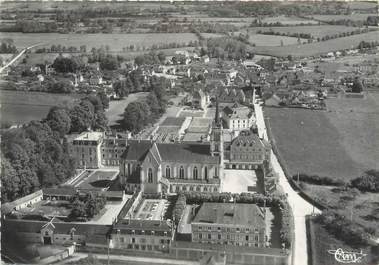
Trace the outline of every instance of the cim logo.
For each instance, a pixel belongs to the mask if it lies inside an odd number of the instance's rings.
[[[363,254],[362,250],[359,252],[353,252],[345,251],[341,248],[336,249],[338,250],[328,250],[328,253],[334,255],[336,261],[340,262],[341,263],[360,263],[365,256],[367,256],[367,254]]]

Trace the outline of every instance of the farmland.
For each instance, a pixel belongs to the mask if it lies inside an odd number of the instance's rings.
[[[47,46],[56,45],[73,46],[78,47],[85,44],[89,50],[93,47],[99,48],[108,45],[111,51],[122,51],[122,48],[132,45],[143,47],[150,47],[155,44],[177,43],[182,44],[188,44],[188,42],[197,40],[196,35],[191,33],[155,33],[133,34],[86,34],[85,38],[80,34],[70,34],[48,33],[35,33],[31,34],[15,33],[0,33],[0,39],[9,38],[13,39],[15,44],[18,49],[26,47],[41,42]]]
[[[296,109],[266,108],[265,112],[269,119],[276,144],[291,174],[301,172],[345,179],[350,179],[359,176],[365,171],[371,169],[378,169],[379,156],[378,152],[379,148],[377,138],[379,134],[379,128],[377,124],[379,109],[377,94],[369,94],[366,99],[327,99],[328,112],[324,112]]]
[[[12,91],[0,90],[1,116],[1,122],[4,122],[14,124],[19,124],[28,122],[32,120],[39,120],[46,117],[49,110],[52,106],[66,106],[73,102],[74,99],[80,97],[77,95],[69,95],[53,94],[34,92]]]
[[[311,17],[309,18],[312,18],[316,20],[325,21],[332,21],[343,20],[362,21],[366,21],[368,16],[377,16],[377,14],[365,14],[355,13],[357,14],[345,15],[314,15]]]
[[[280,32],[278,33],[291,34],[302,33],[309,34],[315,38],[320,38],[324,37],[328,35],[330,36],[341,33],[346,32],[351,32],[355,30],[360,29],[359,28],[340,25],[316,25],[312,26],[301,26],[271,27],[267,28],[257,27],[253,27],[249,28],[249,32],[255,33],[260,30],[263,32],[272,31],[275,33]]]
[[[326,41],[312,43],[308,44],[298,45],[289,45],[281,47],[265,46],[259,46],[251,48],[254,53],[281,57],[285,57],[289,55],[300,57],[314,56],[327,53],[333,51],[356,48],[362,40],[365,40],[366,42],[379,41],[379,35],[377,31],[372,32],[334,39]]]
[[[276,17],[266,17],[262,19],[262,23],[278,23],[278,22],[284,25],[291,25],[310,24],[318,24],[318,22],[310,19],[305,19],[298,17],[290,16],[292,17],[284,16],[278,16]]]
[[[280,36],[266,35],[260,34],[256,34],[254,35],[250,35],[249,37],[249,41],[251,44],[255,44],[257,46],[273,47],[274,46],[281,46],[282,41],[284,45],[292,45],[297,44],[298,40],[299,39],[294,37]],[[300,39],[301,43],[302,42],[306,41],[306,39]]]

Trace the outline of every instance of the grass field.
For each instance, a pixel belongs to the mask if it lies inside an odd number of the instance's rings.
[[[314,38],[321,38],[327,35],[329,35],[329,36],[345,32],[351,32],[359,28],[354,27],[351,27],[340,25],[316,25],[312,26],[296,26],[274,27],[265,28],[259,27],[253,27],[249,28],[249,32],[254,33],[255,33],[260,30],[264,32],[269,31],[278,32],[287,34],[302,33],[307,33],[311,34]]]
[[[314,15],[309,18],[313,18],[321,21],[329,21],[338,20],[347,19],[355,21],[366,21],[367,17],[370,16],[376,16],[379,14],[365,14],[355,13],[357,14],[345,15]]]
[[[1,121],[13,124],[20,124],[28,122],[32,120],[39,120],[46,117],[48,112],[52,106],[65,106],[69,105],[76,99],[80,97],[80,95],[73,95],[53,94],[37,92],[11,91],[9,90],[0,90],[1,116]]]
[[[0,39],[9,38],[13,39],[17,48],[23,48],[41,42],[49,46],[53,45],[73,46],[78,47],[82,45],[87,45],[87,50],[89,50],[93,47],[99,48],[103,46],[109,45],[110,49],[114,51],[121,51],[123,47],[127,47],[131,45],[150,47],[155,44],[173,43],[173,42],[181,44],[198,40],[195,34],[189,33],[155,33],[133,34],[85,34],[85,38],[82,34],[70,34],[48,33],[35,33],[31,34],[15,33],[0,33]]]
[[[333,51],[356,48],[362,40],[369,42],[374,41],[379,41],[379,35],[377,31],[361,34],[340,38],[330,40],[326,41],[307,44],[299,45],[289,45],[282,47],[262,46],[252,47],[251,49],[254,53],[259,54],[275,56],[281,57],[285,57],[289,55],[300,57],[314,56],[327,53]]]
[[[291,174],[301,173],[316,174],[345,179],[350,179],[359,176],[365,171],[371,169],[378,169],[379,142],[376,138],[379,134],[378,117],[379,107],[376,94],[369,94],[368,99],[361,99],[361,102],[351,102],[351,99],[327,99],[327,106],[330,112],[304,110],[302,109],[265,108],[265,113],[269,120],[276,144]],[[350,107],[353,103],[357,106]]]
[[[302,23],[307,24],[318,24],[318,22],[310,19],[305,19],[298,17],[276,16],[278,17],[266,17],[262,19],[262,23],[275,23],[279,22],[283,24],[284,25],[298,25]]]
[[[131,94],[127,97],[121,100],[118,100],[110,101],[109,107],[106,111],[106,116],[108,120],[108,124],[111,126],[113,125],[117,125],[118,123],[117,121],[122,120],[124,111],[128,104],[142,98],[146,97],[149,94],[146,92],[140,92],[142,93],[137,93]]]
[[[283,45],[293,45],[298,43],[298,38],[294,37],[280,36],[269,35],[259,34],[255,34],[253,35],[249,35],[249,41],[251,44],[255,44],[257,46],[273,47],[274,46],[281,46],[281,42],[283,41]],[[306,39],[300,39],[301,42],[306,42]]]

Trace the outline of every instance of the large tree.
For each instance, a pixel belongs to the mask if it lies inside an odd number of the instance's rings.
[[[69,115],[68,114],[66,109],[61,107],[53,106],[50,110],[47,116],[46,121],[52,130],[58,132],[61,137],[65,135],[70,131],[71,127],[71,120]]]

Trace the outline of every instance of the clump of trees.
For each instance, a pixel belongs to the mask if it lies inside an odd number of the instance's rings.
[[[153,51],[152,52],[137,56],[134,61],[135,64],[140,66],[141,65],[149,65],[160,64],[164,64],[166,57],[164,53],[162,52],[157,53]]]
[[[351,181],[351,185],[359,190],[363,192],[379,192],[379,171],[373,170],[369,170],[363,176],[356,178]]]
[[[57,107],[51,108],[46,118],[41,121],[33,121],[20,128],[17,128],[6,131],[2,134],[1,149],[1,179],[2,183],[1,192],[2,192],[1,201],[4,202],[11,201],[29,194],[43,187],[50,187],[60,183],[73,176],[75,169],[73,160],[69,155],[68,147],[65,135],[70,132],[82,132],[90,127],[94,129],[105,129],[107,122],[104,112],[104,107],[107,103],[106,97],[102,96],[90,95],[81,100],[71,108]]]
[[[161,116],[166,110],[167,101],[165,97],[167,85],[167,80],[160,78],[153,78],[148,88],[147,88],[150,92],[149,96],[145,99],[142,99],[131,103],[125,108],[124,115],[121,126],[125,129],[130,131],[134,133],[137,133]]]
[[[17,49],[15,45],[13,44],[13,40],[8,40],[10,41],[2,41],[0,47],[0,53],[17,53]]]
[[[55,70],[56,71],[62,73],[73,73],[84,67],[84,64],[82,60],[78,57],[66,57],[60,56],[56,58],[53,63],[52,66]]]
[[[207,47],[209,56],[215,58],[223,59],[236,60],[245,59],[246,55],[246,46],[247,45],[242,42],[231,37],[222,37],[218,38],[212,38],[207,40]]]
[[[292,176],[293,180],[296,181],[301,181],[316,185],[324,185],[343,186],[347,184],[347,183],[337,178],[333,178],[325,176],[312,175],[308,175],[303,173],[299,174],[296,174]]]
[[[379,171],[373,170],[367,170],[365,174],[348,182],[339,179],[328,177],[320,177],[317,175],[309,175],[305,174],[293,175],[292,178],[295,181],[299,180],[300,181],[316,185],[325,185],[340,186],[344,186],[347,188],[355,188],[362,192],[379,192]]]
[[[327,231],[334,235],[336,238],[341,240],[352,246],[362,247],[363,246],[367,246],[370,238],[370,234],[362,227],[354,223],[350,220],[339,214],[333,211],[325,211],[321,214],[316,217],[315,221],[321,224],[325,227]]]
[[[81,196],[77,195],[71,200],[72,208],[71,212],[68,217],[69,219],[74,220],[81,218],[84,218],[89,219],[93,217],[99,213],[104,207],[106,204],[106,198],[103,196],[96,195],[96,196],[91,193],[89,193],[85,196]]]
[[[183,194],[179,194],[177,200],[173,209],[173,215],[172,217],[176,224],[178,224],[180,221],[183,214],[184,210],[186,207],[186,196]]]

